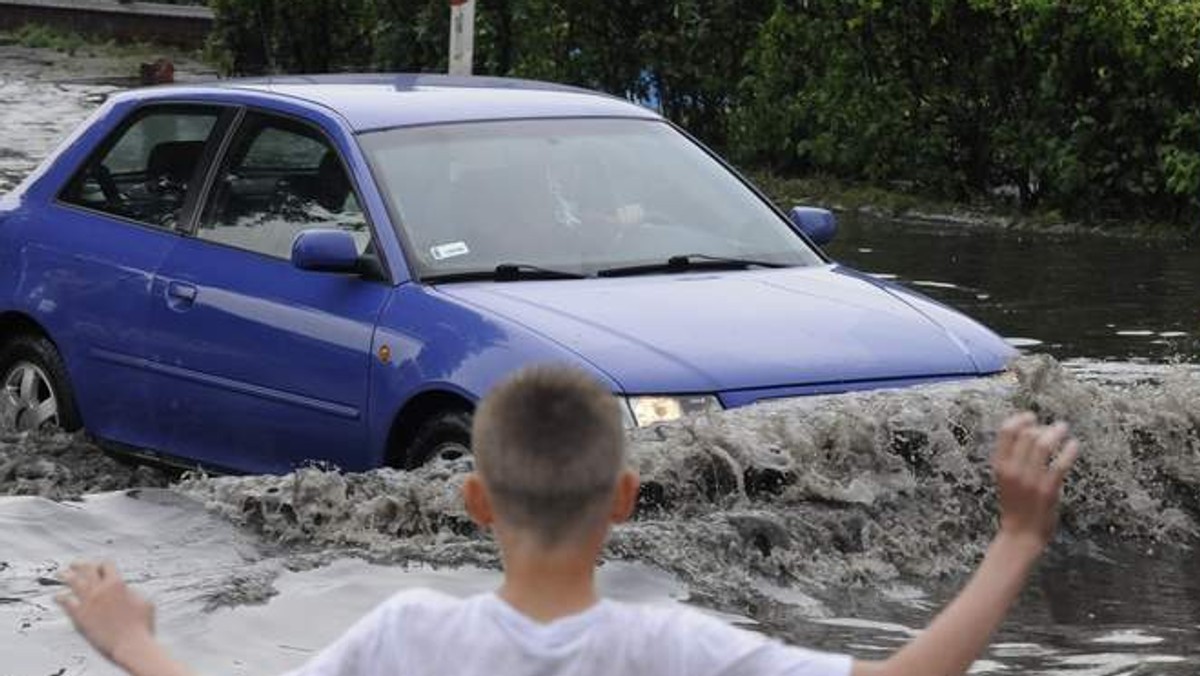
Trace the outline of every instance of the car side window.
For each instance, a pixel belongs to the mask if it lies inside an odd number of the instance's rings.
[[[221,109],[207,106],[171,106],[141,109],[102,143],[67,185],[60,198],[64,202],[134,220],[151,226],[169,229],[175,226],[190,188],[195,184],[205,146],[221,113]]]
[[[339,155],[330,142],[316,129],[292,120],[253,112],[247,114],[227,151],[197,232],[201,239],[284,259],[290,258],[293,240],[305,229],[332,228],[346,230],[354,235],[360,255],[368,251],[370,240],[370,230]]]

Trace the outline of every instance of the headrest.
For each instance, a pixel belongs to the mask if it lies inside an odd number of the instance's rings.
[[[205,141],[173,141],[157,144],[151,151],[147,159],[146,174],[149,180],[164,177],[179,183],[186,183],[191,177],[199,161],[205,145]]]

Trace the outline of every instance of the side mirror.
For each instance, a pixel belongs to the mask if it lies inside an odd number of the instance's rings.
[[[346,273],[358,272],[360,268],[356,242],[349,232],[331,229],[311,229],[300,232],[292,243],[291,261],[295,267],[304,270],[319,272]]]
[[[817,245],[825,245],[834,239],[837,231],[837,222],[834,213],[827,209],[803,206],[796,206],[791,209],[789,216],[794,224]]]

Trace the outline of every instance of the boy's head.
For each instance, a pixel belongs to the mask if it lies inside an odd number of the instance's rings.
[[[617,398],[583,371],[561,366],[535,366],[520,371],[488,393],[475,414],[471,441],[478,474],[468,479],[465,489],[468,509],[477,521],[533,540],[537,545],[549,548],[601,539],[610,522],[627,519],[636,497],[637,479],[625,469],[624,433]]]

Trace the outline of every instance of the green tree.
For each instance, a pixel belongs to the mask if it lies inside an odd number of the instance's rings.
[[[658,105],[668,117],[742,162],[788,173],[817,173],[876,183],[898,183],[962,200],[999,191],[1013,194],[1023,208],[1046,207],[1089,219],[1149,215],[1183,221],[1200,216],[1200,0],[604,0],[478,0],[475,67],[478,73],[528,77],[579,85]],[[443,0],[211,0],[217,19],[212,44],[232,72],[321,72],[345,70],[442,71],[446,68],[449,9]]]

